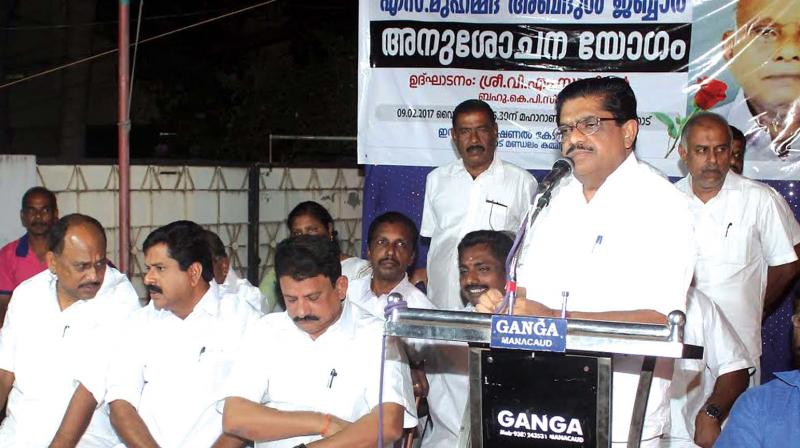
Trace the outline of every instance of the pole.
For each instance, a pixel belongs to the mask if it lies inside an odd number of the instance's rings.
[[[259,249],[259,223],[260,211],[259,207],[260,185],[260,166],[258,163],[251,165],[249,172],[248,191],[248,245],[247,258],[248,262],[247,269],[247,277],[250,282],[255,285],[259,285],[259,268],[260,260],[258,255]]]
[[[119,198],[119,259],[118,259],[120,271],[126,274],[130,275],[129,257],[130,253],[130,185],[129,174],[130,170],[129,159],[129,139],[130,123],[128,115],[129,67],[129,0],[119,0],[118,49],[118,139]]]

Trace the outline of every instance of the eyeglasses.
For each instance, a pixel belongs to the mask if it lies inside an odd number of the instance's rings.
[[[617,118],[602,118],[594,116],[590,116],[576,121],[573,125],[567,124],[558,126],[554,131],[554,137],[558,140],[564,140],[574,129],[578,129],[583,134],[587,136],[595,134],[600,130],[601,124],[604,121],[615,121]]]

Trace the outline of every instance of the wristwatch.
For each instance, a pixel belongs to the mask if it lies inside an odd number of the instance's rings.
[[[706,415],[714,419],[718,422],[721,422],[722,413],[721,409],[715,404],[711,403],[706,406],[704,410]]]

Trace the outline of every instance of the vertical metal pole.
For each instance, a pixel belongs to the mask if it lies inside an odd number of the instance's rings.
[[[130,123],[128,115],[129,67],[129,0],[119,0],[118,50],[118,155],[119,183],[119,256],[118,260],[120,271],[130,275],[130,265],[129,261],[130,249],[130,206],[129,199],[130,195],[129,164],[129,139]]]
[[[260,212],[259,207],[260,185],[260,164],[255,164],[250,167],[249,175],[248,202],[248,237],[247,242],[248,246],[247,259],[247,277],[251,284],[255,285],[259,285],[259,268],[260,260],[258,255],[259,247],[259,222]]]

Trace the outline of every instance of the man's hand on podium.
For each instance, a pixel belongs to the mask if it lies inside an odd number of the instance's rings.
[[[559,313],[555,310],[551,309],[536,301],[526,299],[526,288],[518,287],[513,313],[515,315],[523,315],[543,317],[559,317]],[[495,311],[502,301],[503,297],[503,293],[496,289],[491,289],[479,297],[479,302],[476,306],[477,311],[483,313],[495,314]]]

